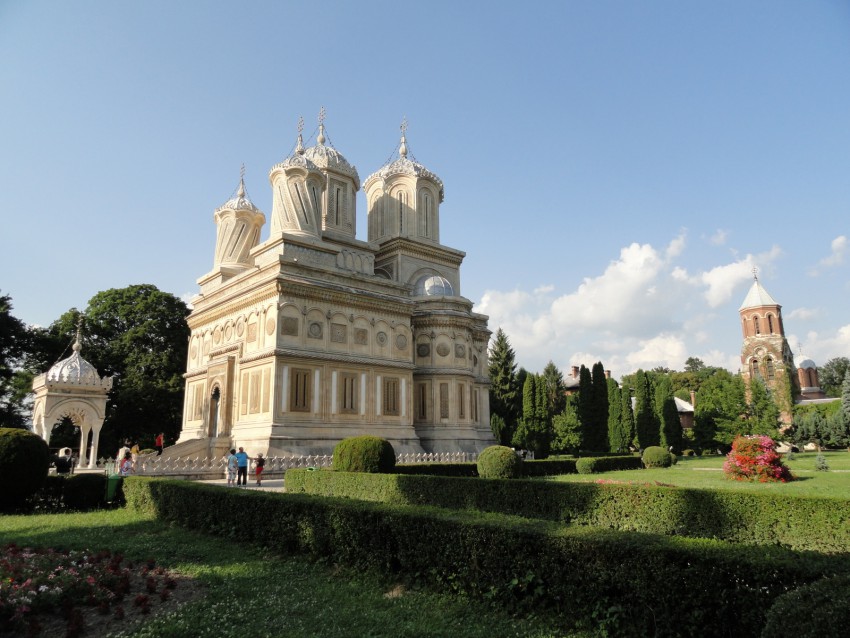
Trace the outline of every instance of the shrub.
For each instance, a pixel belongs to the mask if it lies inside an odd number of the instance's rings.
[[[511,448],[504,446],[490,446],[483,451],[479,456],[477,463],[478,473],[480,477],[490,479],[502,479],[517,478],[522,475],[522,460]]]
[[[66,478],[64,486],[64,505],[70,509],[86,511],[100,507],[105,503],[107,477],[103,474],[78,474]]]
[[[672,454],[662,447],[658,446],[649,446],[644,450],[642,458],[644,466],[648,468],[665,468],[670,467],[673,463]]]
[[[813,583],[795,589],[777,597],[766,616],[766,622],[761,635],[766,638],[817,638],[844,635],[850,625],[850,607],[846,604],[850,596],[850,576],[845,575],[831,578],[824,578]]]
[[[829,464],[826,458],[821,451],[819,452],[815,460],[815,467],[816,471],[829,471]]]
[[[690,457],[696,456],[695,455],[695,453],[693,449],[687,449],[683,450],[683,456]]]
[[[14,428],[0,428],[0,500],[0,508],[13,508],[24,504],[28,498],[41,488],[48,474],[49,458],[49,451],[47,443],[37,435],[26,430]]]
[[[781,456],[775,451],[775,443],[770,437],[762,435],[753,436],[739,436],[734,439],[731,450],[728,454],[723,469],[726,476],[736,480],[741,480],[765,482],[786,482],[793,479],[790,470],[782,463]]]
[[[368,435],[344,439],[337,444],[334,450],[332,466],[334,470],[352,472],[384,473],[391,472],[395,466],[396,457],[395,452],[391,444],[383,438]]]

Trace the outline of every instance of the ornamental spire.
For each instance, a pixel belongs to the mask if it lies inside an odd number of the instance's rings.
[[[408,125],[407,121],[405,116],[400,127],[401,133],[401,137],[400,144],[399,153],[401,157],[407,157],[408,150],[406,143],[406,132]]]
[[[317,139],[317,143],[320,145],[324,145],[325,140],[324,129],[324,122],[326,115],[326,111],[324,106],[322,106],[319,115],[318,119],[319,125],[319,133]]]
[[[72,350],[77,353],[81,352],[82,347],[81,342],[81,334],[82,328],[83,318],[82,314],[79,314],[77,320],[77,327],[75,341],[72,346]]]
[[[298,155],[303,155],[305,151],[303,144],[303,139],[302,135],[304,124],[303,116],[300,115],[297,128],[298,132],[297,143],[295,151]]]

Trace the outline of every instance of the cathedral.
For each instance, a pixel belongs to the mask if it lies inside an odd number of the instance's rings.
[[[440,205],[444,199],[443,181],[409,154],[404,123],[400,141],[389,162],[367,177],[362,185],[367,205],[367,241],[356,238],[356,193],[362,188],[358,171],[326,138],[323,111],[314,144],[305,147],[300,125],[294,152],[269,170],[272,202],[268,238],[260,240],[267,216],[250,200],[242,179],[234,196],[215,211],[216,237],[212,270],[199,279],[200,293],[192,299],[182,432],[174,453],[216,457],[232,446],[276,456],[330,453],[340,439],[369,433],[389,440],[397,452],[477,452],[494,443],[489,423],[487,347],[490,335],[486,316],[472,312],[472,302],[461,295],[460,268],[465,252],[440,244]]]

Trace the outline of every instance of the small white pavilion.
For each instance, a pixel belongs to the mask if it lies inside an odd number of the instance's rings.
[[[78,457],[78,468],[96,468],[98,442],[105,415],[107,395],[112,386],[112,377],[100,377],[96,369],[81,356],[80,327],[77,332],[71,356],[56,363],[45,373],[35,378],[32,385],[35,395],[33,411],[33,430],[48,443],[54,426],[61,419],[67,417],[80,429],[81,434]],[[89,448],[89,434],[92,441]]]

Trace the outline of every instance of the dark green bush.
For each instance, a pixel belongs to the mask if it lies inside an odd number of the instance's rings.
[[[564,474],[575,474],[577,471],[576,466],[577,458],[551,458],[541,459],[523,460],[523,475],[527,477],[548,476],[554,476]]]
[[[336,445],[333,455],[333,469],[338,471],[376,473],[384,473],[391,472],[395,466],[396,458],[395,452],[391,444],[383,438],[367,435],[344,439]]]
[[[465,477],[478,477],[477,466],[475,462],[457,462],[455,463],[417,463],[396,465],[392,473],[399,474],[439,476]]]
[[[42,487],[47,476],[50,459],[47,443],[37,435],[26,430],[14,428],[0,428],[0,490],[0,508],[14,508],[22,505]]]
[[[106,474],[77,474],[65,478],[64,493],[64,506],[70,509],[85,511],[105,506],[106,484]]]
[[[844,575],[831,578],[826,578],[790,591],[778,597],[768,611],[765,625],[761,634],[762,638],[821,638],[845,635],[850,627],[850,606],[846,605],[850,597],[850,576]]]
[[[696,456],[695,455],[695,453],[693,449],[687,449],[683,450],[683,456],[690,457]]]
[[[504,479],[517,478],[522,475],[522,459],[511,448],[504,446],[490,446],[481,452],[477,461],[477,467],[478,473],[481,478],[492,479]]]
[[[755,547],[714,541],[618,532],[470,512],[448,512],[434,508],[399,506],[340,499],[231,490],[188,482],[128,477],[124,482],[128,505],[154,514],[163,521],[270,548],[283,553],[303,553],[358,569],[376,569],[407,582],[491,600],[495,606],[544,613],[552,609],[566,634],[574,626],[598,626],[600,617],[616,623],[616,636],[759,636],[767,610],[781,593],[817,580],[827,573],[848,573],[848,558],[796,553],[776,547]],[[510,486],[533,482],[358,474],[356,478],[371,481],[393,478],[414,481]],[[261,519],[263,525],[245,525],[245,521]],[[314,475],[333,475],[337,472],[303,472]],[[519,583],[533,583],[533,587],[520,587]]]
[[[672,465],[672,454],[662,447],[658,446],[649,446],[644,451],[642,457],[644,466],[648,468],[666,468]]]

